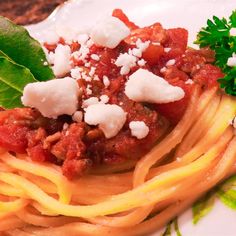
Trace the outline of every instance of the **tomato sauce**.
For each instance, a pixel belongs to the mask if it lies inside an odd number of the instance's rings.
[[[148,27],[140,28],[128,19],[120,9],[113,10],[113,15],[123,21],[131,29],[131,34],[114,49],[105,48],[93,45],[90,49],[89,54],[98,54],[100,61],[89,59],[90,66],[96,68],[97,80],[88,81],[78,80],[79,85],[83,92],[83,98],[98,97],[102,94],[108,95],[110,104],[118,104],[127,114],[127,119],[125,125],[115,137],[107,139],[99,128],[90,126],[83,122],[75,123],[70,116],[62,116],[55,120],[46,118],[33,109],[27,108],[21,108],[0,112],[0,146],[15,153],[28,153],[33,161],[44,162],[52,162],[62,166],[63,173],[69,178],[81,175],[90,169],[102,164],[107,166],[121,163],[127,160],[140,158],[148,152],[165,132],[167,127],[174,127],[181,119],[188,105],[192,90],[196,83],[207,89],[217,85],[217,79],[223,76],[222,71],[211,64],[214,60],[214,55],[211,50],[207,49],[196,50],[187,48],[188,31],[182,28],[164,29],[158,22]],[[120,53],[124,53],[133,48],[138,38],[142,41],[150,41],[148,48],[144,51],[142,57],[147,62],[142,67],[165,79],[172,85],[181,87],[186,94],[181,100],[165,104],[150,104],[131,101],[124,93],[125,84],[129,76],[120,75],[120,69],[114,63]],[[144,121],[149,128],[149,134],[144,138],[139,140],[131,135],[128,122],[135,121]],[[72,58],[73,66],[79,66],[89,72],[83,61]],[[73,53],[81,47],[78,43],[72,42],[70,46]],[[110,84],[107,88],[102,81],[103,76],[107,76],[110,80]],[[43,45],[50,51],[54,51],[57,45]],[[174,60],[174,64],[166,68],[166,63],[170,60]],[[140,66],[131,67],[130,74],[136,71]],[[89,94],[86,89],[89,84],[92,92]],[[64,40],[60,38],[60,43],[65,44]]]

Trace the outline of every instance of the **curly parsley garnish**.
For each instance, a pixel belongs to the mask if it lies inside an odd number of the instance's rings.
[[[226,93],[231,95],[236,96],[236,66],[228,66],[227,63],[229,58],[236,56],[236,35],[231,35],[232,30],[236,31],[236,11],[233,11],[231,15],[228,20],[224,18],[220,19],[214,15],[212,20],[208,19],[207,23],[207,27],[203,27],[197,36],[197,40],[194,42],[201,47],[209,47],[215,51],[215,65],[221,68],[224,74],[225,74],[224,78],[221,78],[217,81],[220,83],[220,87],[224,89]]]

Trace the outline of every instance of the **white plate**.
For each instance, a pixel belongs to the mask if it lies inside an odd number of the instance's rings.
[[[98,18],[110,13],[115,8],[121,8],[126,12],[130,19],[139,25],[143,26],[157,22],[161,22],[165,28],[172,27],[184,27],[189,30],[189,43],[191,46],[199,29],[206,24],[206,20],[214,15],[221,17],[225,16],[229,16],[232,10],[236,9],[236,0],[182,0],[180,1],[174,0],[93,0],[73,0],[61,7],[46,20],[38,24],[26,27],[30,30],[31,35],[41,40],[44,36],[43,32],[57,24],[67,27],[80,27],[82,32],[95,23]],[[236,236],[236,212],[226,207],[217,200],[213,210],[196,225],[192,225],[192,214],[191,210],[188,210],[178,218],[180,230],[183,236]],[[160,235],[160,231],[152,235],[154,236]]]

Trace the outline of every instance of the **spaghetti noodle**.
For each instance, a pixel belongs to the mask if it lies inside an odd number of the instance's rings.
[[[102,166],[79,178],[68,179],[63,175],[61,166],[48,162],[36,162],[31,160],[27,154],[12,153],[5,149],[1,149],[0,162],[0,231],[3,235],[32,236],[59,236],[108,235],[119,236],[146,235],[163,226],[189,206],[211,188],[232,174],[236,172],[236,140],[232,126],[229,122],[236,116],[236,100],[220,91],[217,86],[209,87],[196,83],[193,87],[187,107],[181,119],[175,127],[165,126],[155,146],[145,155],[140,159],[121,164],[109,170]],[[190,185],[195,187],[189,191]]]

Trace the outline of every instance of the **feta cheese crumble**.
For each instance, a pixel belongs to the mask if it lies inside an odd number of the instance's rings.
[[[81,69],[79,68],[75,68],[71,69],[70,73],[71,71],[71,77],[77,80],[82,78],[81,73]]]
[[[99,103],[99,99],[96,97],[91,97],[83,101],[82,106],[83,108],[87,108],[88,106],[93,105]]]
[[[117,105],[106,104],[102,104],[100,103],[98,104],[90,105],[86,110],[84,118],[85,122],[90,125],[98,125],[99,127],[103,132],[106,138],[111,138],[117,135],[118,133],[122,128],[126,120],[126,114],[122,108]]]
[[[115,64],[116,66],[121,67],[121,72],[120,70],[121,75],[125,75],[129,73],[131,68],[135,66],[136,65],[137,57],[134,56],[127,53],[123,53],[125,54],[120,54],[118,58],[116,59]]]
[[[94,27],[92,28],[91,33],[90,35],[95,44],[109,48],[114,48],[125,38],[130,34],[130,30],[129,29],[122,21],[115,17],[111,16],[107,16],[107,17],[103,19],[96,23]]]
[[[173,86],[167,82],[167,81],[160,77],[147,70],[143,69],[139,69],[131,75],[129,76],[129,80],[126,82],[125,87],[125,94],[132,100],[138,102],[160,103],[166,103],[173,102],[179,100],[183,98],[185,94],[182,88],[175,86]]]
[[[109,78],[108,77],[104,75],[103,78],[103,83],[106,88],[109,87],[110,83]]]
[[[44,82],[40,82],[30,83],[25,86],[23,91],[23,95],[21,99],[23,104],[23,105],[35,108],[39,110],[43,116],[50,118],[56,118],[59,116],[64,114],[71,115],[77,110],[78,102],[79,88],[76,81],[69,77],[61,79],[56,79]]]
[[[53,71],[56,77],[59,77],[63,76],[69,72],[70,72],[71,67],[70,62],[71,50],[69,46],[67,45],[63,45],[59,44],[56,48],[55,50],[54,61]]]
[[[149,131],[149,127],[142,121],[133,121],[129,123],[129,127],[131,131],[132,136],[136,137],[138,139],[142,139],[146,137],[148,135]]]
[[[174,65],[176,61],[174,60],[176,59],[172,59],[168,61],[167,60],[166,66],[170,66]]]

